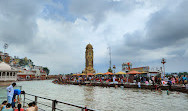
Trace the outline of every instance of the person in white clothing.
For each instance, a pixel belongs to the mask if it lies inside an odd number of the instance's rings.
[[[6,88],[7,90],[7,97],[8,103],[12,104],[10,103],[12,103],[12,99],[14,94],[14,88],[12,88],[16,86],[16,83],[12,83],[13,84]]]
[[[116,77],[114,75],[113,78],[113,83],[117,82],[115,81]]]
[[[138,84],[138,88],[141,88],[141,84],[139,80]]]

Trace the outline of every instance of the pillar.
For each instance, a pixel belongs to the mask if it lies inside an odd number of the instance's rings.
[[[7,72],[5,72],[5,82],[7,79]]]
[[[14,72],[15,80],[16,82],[17,78],[17,72]]]

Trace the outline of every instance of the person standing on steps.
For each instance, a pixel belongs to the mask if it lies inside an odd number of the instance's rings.
[[[12,101],[12,100],[14,92],[14,88],[16,85],[16,83],[11,83],[13,84],[6,88],[7,90],[7,97],[8,103],[10,103],[11,105]]]

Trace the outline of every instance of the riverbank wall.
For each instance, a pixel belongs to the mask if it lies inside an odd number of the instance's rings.
[[[116,87],[131,88],[138,88],[138,85],[136,84],[130,84],[132,83],[127,84],[123,84],[119,83],[115,84],[99,83],[90,83],[80,82],[82,83],[74,82],[68,82],[64,83],[65,84],[78,85],[94,86],[105,87],[113,87],[118,88]],[[179,91],[177,92],[187,93],[188,95],[188,88],[179,86],[171,86],[171,88],[168,86],[164,86],[156,85],[152,86],[154,85],[141,85],[141,88],[138,89],[142,89],[157,90],[155,89],[160,88],[162,90]],[[58,83],[57,81],[57,83],[53,81],[53,83],[59,84],[63,84],[63,83]]]
[[[0,86],[8,86],[12,84],[14,82],[10,81],[0,81]]]

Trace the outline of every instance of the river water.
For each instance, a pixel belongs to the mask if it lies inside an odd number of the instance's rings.
[[[108,111],[142,111],[140,110],[147,111],[188,111],[188,94],[175,92],[170,92],[170,96],[169,94],[168,96],[166,90],[161,93],[154,91],[138,89],[120,88],[107,88],[88,86],[69,85],[65,85],[53,84],[50,80],[47,80],[43,81],[25,81],[17,82],[17,85],[22,86],[22,89],[26,92],[31,94],[61,101],[71,103],[78,105],[86,106],[90,108],[99,110]],[[72,107],[65,105],[58,104],[57,107],[66,111],[75,110],[81,111],[80,110],[80,109]],[[38,102],[44,103],[50,105],[51,107],[51,102],[38,99]],[[46,109],[46,111],[50,111],[50,109],[44,106],[42,106],[38,104],[38,106],[44,109]],[[34,97],[27,97],[29,98],[33,100],[34,100]]]

